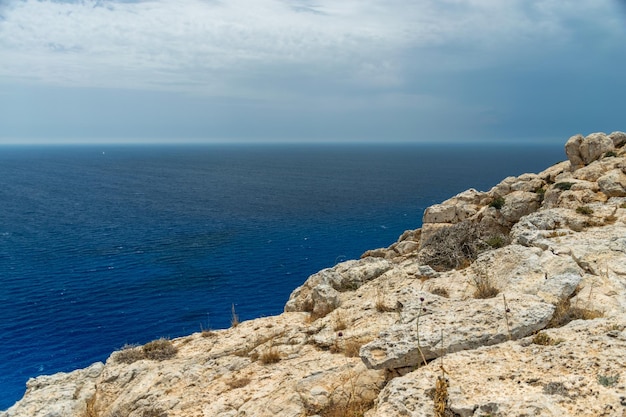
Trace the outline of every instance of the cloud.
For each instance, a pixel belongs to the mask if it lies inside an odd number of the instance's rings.
[[[464,131],[495,136],[508,128],[529,136],[544,128],[555,132],[571,119],[581,126],[622,119],[612,109],[606,110],[575,98],[579,90],[598,103],[624,89],[620,67],[626,66],[626,19],[621,1],[493,0],[0,0],[0,125],[18,135],[22,132],[79,136],[87,131],[110,136],[173,135],[181,131],[198,138],[207,132],[217,135],[284,137],[380,137],[386,133],[404,138],[444,135],[457,138]],[[559,120],[559,125],[550,126],[551,120]]]
[[[577,34],[569,22],[575,18],[589,22],[602,18],[604,28],[616,22],[606,21],[608,7],[606,3],[587,0],[565,5],[558,1],[416,0],[410,2],[395,0],[321,0],[315,3],[307,0],[233,0],[227,1],[183,0],[121,1],[101,0],[65,1],[9,0],[0,27],[0,54],[4,57],[0,75],[59,85],[177,90],[216,95],[243,96],[265,95],[269,88],[276,94],[292,92],[289,83],[301,80],[319,88],[321,84],[331,91],[339,84],[346,88],[385,88],[403,85],[407,71],[417,65],[442,71],[484,66],[503,59],[504,51],[536,43],[558,46],[572,40]]]

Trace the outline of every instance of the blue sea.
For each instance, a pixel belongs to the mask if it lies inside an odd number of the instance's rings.
[[[432,145],[213,145],[73,146],[0,146],[0,409],[6,409],[23,395],[28,377],[67,371],[105,360],[112,351],[126,344],[141,344],[159,337],[176,337],[209,328],[228,328],[233,304],[241,320],[281,313],[291,291],[316,271],[359,256],[366,250],[391,245],[404,230],[419,228],[424,209],[470,187],[486,191],[506,176],[539,171],[565,158],[562,145]]]

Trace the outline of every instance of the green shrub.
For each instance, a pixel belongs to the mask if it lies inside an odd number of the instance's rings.
[[[574,183],[568,182],[559,182],[554,185],[554,187],[558,189],[563,191],[568,190],[570,190]]]
[[[577,213],[589,216],[592,214],[593,214],[593,209],[587,206],[578,206],[576,210]]]
[[[498,196],[488,205],[498,210],[502,208],[503,207],[505,203],[505,199],[503,198],[504,197]]]
[[[609,151],[604,154],[604,157],[615,157],[617,156],[616,152],[612,151]]]
[[[598,383],[606,387],[611,387],[615,385],[616,385],[619,380],[619,376],[620,375],[616,374],[612,376],[610,376],[598,375],[597,380],[598,378]]]
[[[495,248],[500,248],[506,245],[507,243],[507,239],[502,235],[495,235],[486,239],[485,241],[490,247]]]

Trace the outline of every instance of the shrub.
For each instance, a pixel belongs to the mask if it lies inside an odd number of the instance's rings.
[[[538,332],[533,336],[532,343],[534,344],[546,346],[551,346],[556,345],[561,342],[550,337],[550,336],[543,332]]]
[[[533,191],[538,195],[539,203],[542,203],[545,197],[546,190],[544,188],[540,187],[539,187]]]
[[[568,190],[570,190],[574,183],[568,182],[559,182],[554,185],[554,187],[558,189],[563,191]]]
[[[156,360],[164,360],[169,359],[175,356],[177,352],[177,349],[169,339],[162,338],[148,343],[142,347],[143,353],[147,359]]]
[[[592,214],[593,214],[593,209],[587,206],[580,206],[576,208],[576,211],[577,213],[589,216]]]
[[[273,364],[278,362],[282,359],[279,352],[276,348],[272,346],[261,354],[259,358],[260,362],[264,364]]]
[[[115,354],[114,358],[115,362],[119,363],[130,364],[135,362],[139,360],[145,359],[145,356],[141,348],[136,345],[125,345],[122,349]]]
[[[488,205],[498,210],[502,208],[503,207],[505,203],[505,199],[503,198],[504,197],[498,196]]]
[[[602,317],[603,313],[598,311],[589,309],[572,306],[569,298],[564,298],[556,304],[556,308],[550,321],[546,327],[561,327],[574,320],[582,319],[583,320],[589,320]]]
[[[241,377],[243,378],[234,378],[227,381],[226,380],[226,384],[232,389],[235,389],[244,387],[248,385],[251,382],[249,378],[245,377]]]
[[[444,227],[434,232],[424,243],[419,255],[419,262],[423,265],[428,265],[437,270],[448,270],[456,268],[463,268],[468,266],[477,258],[479,254],[492,248],[485,241],[488,237],[498,234],[508,235],[508,229],[501,226],[495,225],[490,226],[480,223],[475,223],[469,220],[466,220],[448,227]]]
[[[617,153],[613,151],[609,151],[604,154],[604,157],[616,157],[617,155]]]
[[[475,288],[473,295],[474,298],[479,299],[483,299],[492,298],[496,296],[500,291],[494,286],[491,278],[486,271],[482,270],[477,270],[472,276],[471,283]]]
[[[597,380],[598,378],[598,383],[606,387],[611,387],[615,385],[616,385],[619,380],[619,376],[620,375],[616,374],[612,376],[610,376],[598,375]]]
[[[495,249],[500,248],[506,245],[507,243],[507,239],[502,235],[495,235],[486,239],[485,242],[486,244]]]

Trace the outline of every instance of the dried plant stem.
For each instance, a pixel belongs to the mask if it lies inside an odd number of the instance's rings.
[[[509,340],[512,340],[512,336],[510,328],[509,318],[508,314],[510,311],[507,304],[506,298],[504,294],[502,294],[504,304],[505,318],[507,328],[508,336]]]
[[[420,338],[419,327],[419,323],[422,311],[423,311],[423,298],[421,298],[420,301],[420,305],[416,323],[417,339],[418,350],[421,356],[424,366],[427,363],[425,357],[421,348]]]

